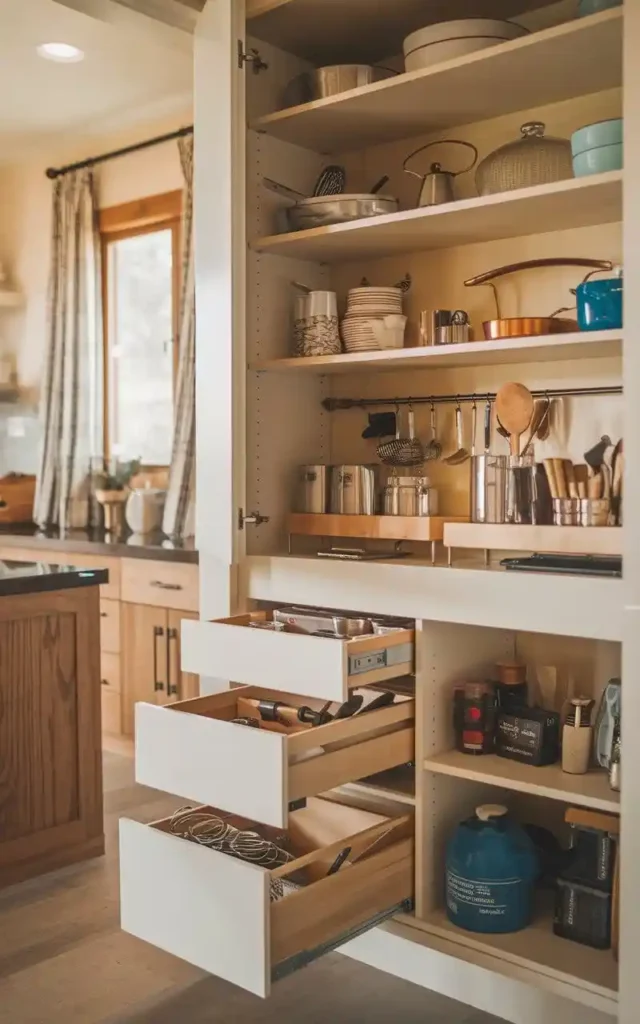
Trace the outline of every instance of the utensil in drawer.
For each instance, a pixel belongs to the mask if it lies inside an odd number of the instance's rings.
[[[361,708],[358,714],[362,715],[362,714],[388,707],[394,703],[396,694],[391,691],[385,691]]]
[[[459,465],[465,462],[469,459],[469,454],[464,446],[461,404],[457,403],[455,412],[456,434],[456,442],[457,446],[455,451],[443,460],[448,465],[454,466]]]
[[[347,701],[340,706],[333,716],[333,721],[340,720],[351,717],[359,711],[362,706],[364,699],[361,694],[352,694]]]

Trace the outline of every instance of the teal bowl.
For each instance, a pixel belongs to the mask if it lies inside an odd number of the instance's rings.
[[[623,143],[623,118],[615,118],[583,126],[571,135],[571,149],[574,157],[582,153],[595,148]]]
[[[623,166],[623,144],[613,144],[588,150],[573,157],[573,165],[574,175],[578,177],[610,171],[621,170]]]

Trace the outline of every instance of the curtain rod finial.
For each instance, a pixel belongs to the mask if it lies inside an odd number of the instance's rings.
[[[55,180],[58,176],[58,171],[53,168],[47,168],[45,173],[47,178],[51,180]]]

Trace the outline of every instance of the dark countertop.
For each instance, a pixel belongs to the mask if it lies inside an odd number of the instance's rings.
[[[108,582],[108,571],[80,569],[69,566],[50,565],[34,562],[0,561],[0,597],[14,595],[22,595],[82,587],[95,586]]]
[[[196,563],[198,562],[198,553],[195,549],[193,540],[178,542],[170,541],[162,533],[143,535],[130,534],[123,538],[112,539],[109,534],[77,530],[68,530],[62,536],[58,530],[39,530],[37,526],[16,524],[0,527],[0,547],[34,547],[34,557],[38,558],[35,549],[40,546],[41,550],[102,555],[117,557],[137,558]]]

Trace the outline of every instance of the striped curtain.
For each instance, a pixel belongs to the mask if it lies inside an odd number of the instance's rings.
[[[181,164],[185,180],[182,221],[182,261],[178,340],[179,356],[172,456],[162,530],[168,536],[181,539],[193,532],[191,525],[195,488],[195,280],[193,218],[193,136],[178,139]]]
[[[34,519],[39,526],[84,527],[87,522],[90,459],[103,451],[102,420],[103,397],[100,245],[98,227],[98,211],[93,174],[89,169],[58,177],[53,184],[53,214],[46,351],[40,410],[42,436],[34,508]]]

